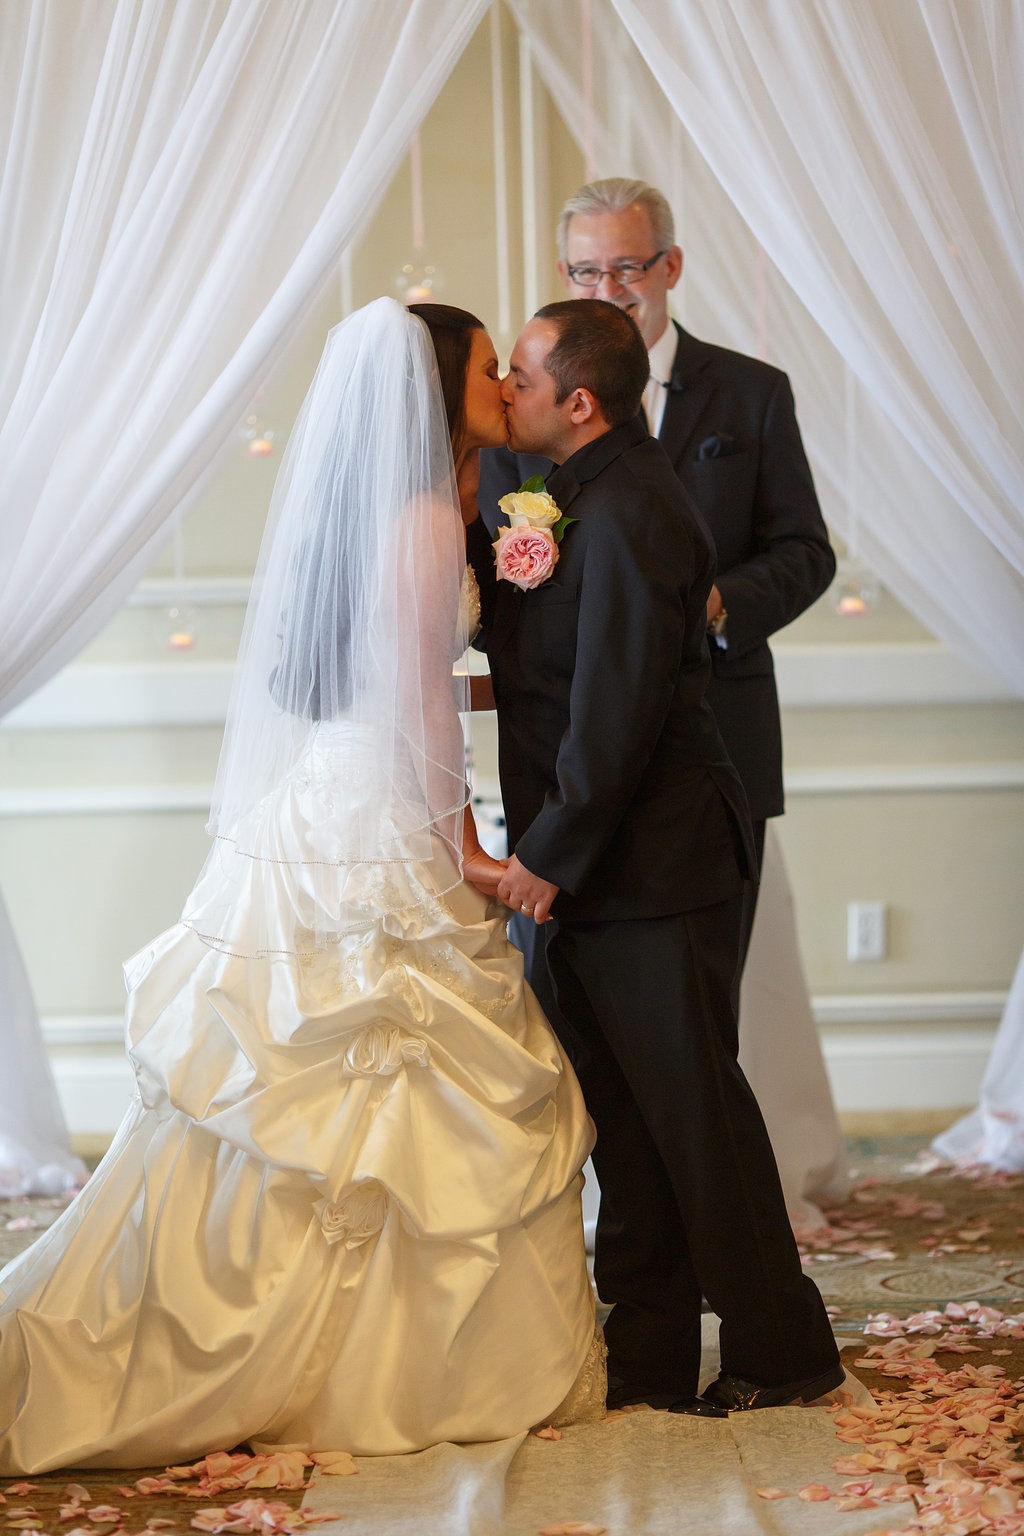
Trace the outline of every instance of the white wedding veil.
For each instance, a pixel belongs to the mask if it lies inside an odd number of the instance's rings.
[[[465,605],[460,599],[466,561],[449,435],[432,342],[425,325],[396,301],[382,297],[333,329],[286,450],[275,487],[243,632],[209,823],[215,846],[182,917],[207,943],[244,955],[294,954],[323,948],[332,938],[443,893],[460,879],[462,816],[467,797],[461,711],[468,706],[465,677],[453,677],[453,661],[467,645]]]

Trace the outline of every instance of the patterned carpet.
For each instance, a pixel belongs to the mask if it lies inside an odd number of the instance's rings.
[[[971,1300],[990,1303],[1004,1310],[1024,1296],[1024,1177],[979,1170],[952,1173],[928,1154],[918,1141],[906,1137],[847,1142],[855,1186],[851,1201],[826,1213],[831,1225],[825,1236],[802,1243],[807,1266],[829,1305],[841,1308],[844,1326],[861,1325],[869,1312],[894,1309],[915,1311]]]
[[[886,1423],[867,1432],[854,1418],[835,1416],[839,1439],[816,1482],[789,1487],[784,1465],[745,1507],[756,1509],[735,1529],[755,1531],[809,1530],[807,1516],[820,1536],[841,1532],[1024,1533],[1024,1504],[1014,1505],[1024,1468],[1017,1460],[1024,1393],[1024,1177],[940,1167],[924,1153],[921,1138],[856,1138],[847,1144],[856,1181],[850,1202],[827,1213],[830,1227],[802,1243],[806,1263],[833,1314],[837,1333],[853,1341],[843,1357],[880,1401]],[[71,1536],[190,1530],[200,1510],[255,1496],[276,1502],[276,1513],[253,1506],[247,1517],[234,1516],[231,1530],[296,1531],[314,1517],[301,1488],[244,1488],[212,1495],[196,1482],[168,1492],[151,1491],[137,1471],[123,1474],[53,1474],[33,1479],[29,1486],[0,1481],[0,1521],[6,1531],[71,1532]],[[56,1215],[60,1204],[41,1200],[0,1201],[0,1261],[22,1250]],[[850,1523],[846,1510],[874,1508],[873,1475],[902,1484],[905,1501]],[[965,1400],[972,1392],[988,1416],[966,1418]],[[671,1416],[657,1415],[649,1423],[655,1439]],[[203,1514],[198,1529],[228,1529]],[[615,1525],[612,1536],[641,1529]],[[716,1535],[701,1524],[680,1528]],[[936,1402],[945,1414],[937,1431]],[[791,1505],[759,1501],[787,1497]],[[928,1413],[928,1439],[920,1428]],[[345,1520],[337,1530],[359,1528]]]

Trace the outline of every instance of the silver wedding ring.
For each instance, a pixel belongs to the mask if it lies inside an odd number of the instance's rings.
[[[525,905],[521,905],[520,909],[523,914],[530,915],[532,914],[533,909]]]

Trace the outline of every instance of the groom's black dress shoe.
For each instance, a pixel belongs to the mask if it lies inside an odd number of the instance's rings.
[[[668,1405],[668,1410],[673,1413],[707,1418],[724,1419],[728,1417],[728,1410],[715,1404],[701,1396],[690,1396],[678,1400]]]
[[[744,1411],[781,1406],[805,1404],[840,1386],[845,1379],[845,1373],[841,1365],[837,1365],[818,1377],[772,1386],[759,1386],[724,1371],[707,1386],[699,1399],[723,1412]],[[673,1405],[671,1411],[693,1411],[687,1408]]]

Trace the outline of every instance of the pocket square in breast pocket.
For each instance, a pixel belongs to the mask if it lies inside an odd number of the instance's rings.
[[[739,452],[739,444],[734,436],[725,432],[716,432],[703,439],[699,445],[696,457],[698,461],[726,457]]]

